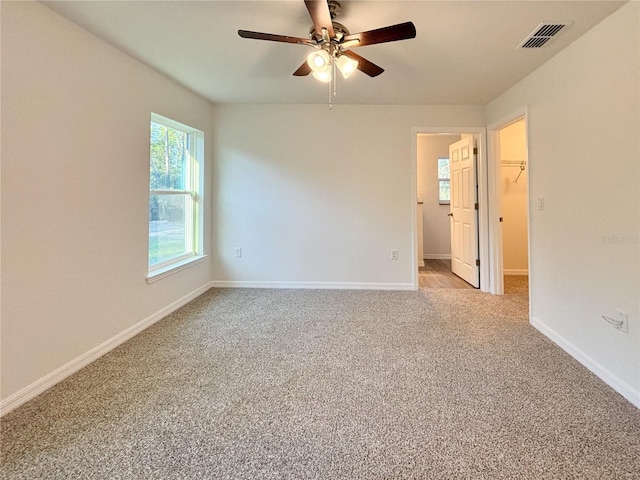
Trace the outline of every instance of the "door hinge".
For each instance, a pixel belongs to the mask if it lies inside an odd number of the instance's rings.
[[[474,147],[473,151],[474,152],[472,153],[477,155],[478,154],[478,150],[477,147]]]
[[[474,204],[474,209],[477,210],[479,210],[479,204],[477,203]]]
[[[480,260],[478,259],[476,259],[476,266],[480,266]]]

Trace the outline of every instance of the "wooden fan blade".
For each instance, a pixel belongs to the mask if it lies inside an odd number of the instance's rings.
[[[311,72],[311,68],[306,61],[292,74],[295,76],[306,76],[310,74]]]
[[[305,0],[305,4],[315,27],[317,33],[321,34],[324,27],[327,30],[329,38],[332,39],[335,37],[332,20],[330,14],[328,5],[326,0]]]
[[[258,32],[242,30],[238,30],[239,36],[243,38],[263,40],[278,42],[298,44],[302,44],[315,45],[309,38],[296,37]]]
[[[374,30],[347,35],[344,37],[343,42],[359,39],[359,43],[352,47],[359,47],[369,45],[389,42],[408,39],[415,38],[416,34],[415,25],[411,22],[405,22],[405,23],[389,26]]]
[[[379,75],[384,72],[384,69],[373,63],[361,56],[349,50],[343,52],[343,54],[352,59],[358,61],[358,69],[364,73],[371,77],[375,77]]]

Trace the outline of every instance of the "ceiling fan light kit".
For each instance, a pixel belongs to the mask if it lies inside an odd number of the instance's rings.
[[[307,58],[307,62],[312,70],[315,72],[323,72],[327,70],[330,66],[330,57],[326,50],[319,50],[313,52],[309,54]]]
[[[335,98],[336,92],[335,84],[336,80],[335,70],[339,70],[345,79],[349,78],[355,70],[359,70],[371,77],[377,76],[384,72],[382,68],[357,54],[349,49],[362,46],[415,38],[416,30],[412,21],[359,33],[351,34],[345,26],[335,21],[336,16],[341,12],[341,4],[334,0],[305,0],[305,4],[313,23],[307,38],[239,30],[238,34],[244,38],[299,44],[312,47],[316,50],[308,55],[306,60],[292,75],[297,76],[305,76],[312,73],[313,77],[319,80],[330,84],[329,95],[329,106],[331,107],[332,91]]]
[[[330,75],[334,64],[338,69],[344,78],[347,78],[357,69],[358,61],[351,59],[345,55],[338,55],[337,49],[330,53],[325,48],[311,53],[307,57],[307,62],[313,73],[314,77],[322,81],[328,81],[324,79],[328,77],[324,74]]]

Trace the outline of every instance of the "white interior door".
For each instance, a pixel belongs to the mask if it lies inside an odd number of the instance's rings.
[[[469,136],[449,146],[450,170],[450,190],[451,194],[450,209],[452,272],[477,288],[479,287],[478,223],[477,182],[476,163],[474,149],[474,136]]]

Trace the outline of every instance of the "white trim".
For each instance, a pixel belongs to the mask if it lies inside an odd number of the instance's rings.
[[[210,282],[210,286],[216,288],[251,288],[274,289],[324,289],[347,290],[415,290],[413,284],[409,283],[379,283],[335,282],[294,282],[272,281],[231,281],[215,280]]]
[[[552,341],[580,363],[635,406],[640,409],[640,392],[629,385],[599,363],[593,359],[542,322],[534,317],[531,317],[531,325]]]
[[[412,180],[410,186],[411,196],[410,194],[411,206],[410,208],[412,221],[411,228],[411,243],[412,247],[411,251],[412,281],[412,290],[419,290],[419,279],[418,270],[419,266],[418,251],[419,250],[417,238],[418,233],[417,228],[417,155],[417,134],[421,132],[420,129],[413,128],[411,133],[412,151],[412,155],[410,164]]]
[[[42,393],[125,342],[181,307],[185,305],[211,288],[211,284],[207,283],[151,315],[69,362],[8,397],[0,402],[0,417],[6,414]]]
[[[528,269],[503,269],[503,274],[506,275],[520,275],[525,276],[523,275],[528,275]]]
[[[450,260],[451,258],[451,254],[424,254],[424,259],[433,259]]]
[[[154,122],[162,124],[168,127],[176,130],[180,130],[186,133],[198,133],[202,134],[203,132],[193,127],[157,113],[151,112],[150,119]]]
[[[201,263],[208,256],[204,255],[197,256],[192,256],[182,261],[175,263],[173,263],[163,268],[151,272],[146,278],[147,284],[151,284],[176,273]]]
[[[412,193],[411,199],[412,219],[416,219],[417,161],[417,134],[471,134],[476,137],[478,153],[477,158],[478,204],[479,202],[478,221],[479,254],[480,260],[480,290],[484,292],[490,292],[491,285],[490,280],[490,240],[488,180],[487,155],[487,130],[484,126],[468,127],[443,127],[412,127],[412,175],[410,188]],[[414,266],[413,279],[416,290],[418,286],[417,256],[416,226],[414,220],[412,230],[413,260],[412,265]]]

